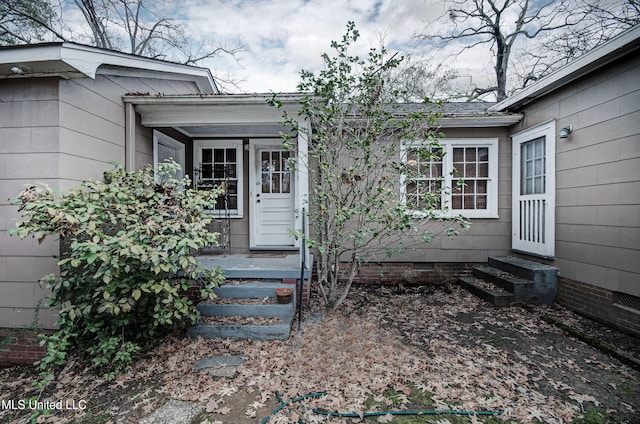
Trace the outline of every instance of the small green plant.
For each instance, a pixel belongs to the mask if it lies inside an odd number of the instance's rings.
[[[574,424],[603,424],[608,423],[602,411],[594,408],[589,408],[586,412],[578,417],[574,418],[572,422]]]
[[[202,298],[214,297],[213,290],[223,279],[219,269],[198,269],[194,251],[215,242],[218,235],[207,230],[210,219],[202,210],[220,194],[215,191],[206,193],[184,188],[191,186],[188,177],[180,181],[172,177],[180,168],[175,162],[165,162],[155,171],[149,166],[139,171],[127,173],[120,165],[105,173],[105,182],[87,181],[79,188],[60,193],[43,186],[32,186],[23,191],[15,201],[23,218],[11,232],[22,238],[33,236],[42,241],[46,236],[57,235],[61,240],[60,272],[43,277],[40,283],[52,290],[46,305],[57,310],[59,330],[49,336],[42,337],[41,344],[47,346],[47,355],[38,363],[44,374],[49,373],[66,362],[70,352],[76,352],[98,373],[112,378],[129,366],[142,349],[169,332],[196,322],[199,316],[194,304],[184,293],[194,285],[199,285]]]

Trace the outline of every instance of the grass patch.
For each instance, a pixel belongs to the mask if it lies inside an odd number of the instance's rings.
[[[404,390],[398,392],[395,388],[390,388],[385,391],[381,397],[375,398],[371,396],[366,400],[365,405],[366,412],[416,411],[416,415],[394,415],[392,422],[398,424],[430,423],[443,422],[443,417],[449,424],[466,424],[472,422],[471,416],[451,414],[419,414],[420,411],[432,412],[436,410],[436,404],[432,397],[432,393],[421,389],[409,382]],[[496,424],[510,422],[501,419],[495,416],[475,416],[479,421],[488,424]],[[378,417],[366,417],[364,422],[377,422]]]

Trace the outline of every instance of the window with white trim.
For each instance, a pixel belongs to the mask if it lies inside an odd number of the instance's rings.
[[[238,218],[242,217],[243,209],[243,147],[242,140],[234,140],[230,141],[198,141],[194,143],[195,149],[196,189],[205,190],[221,187],[224,191],[215,204],[211,205],[210,211],[219,215],[227,215]]]
[[[498,139],[446,139],[440,141],[440,148],[436,149],[421,147],[419,143],[403,145],[402,158],[407,167],[407,171],[401,179],[401,193],[408,207],[418,213],[431,207],[441,210],[443,214],[460,214],[469,218],[498,218],[497,202],[498,198]]]

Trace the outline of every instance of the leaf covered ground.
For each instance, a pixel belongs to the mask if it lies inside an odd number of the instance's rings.
[[[450,295],[435,287],[412,288],[401,294],[385,287],[357,287],[339,312],[327,316],[315,300],[306,312],[301,332],[294,332],[290,340],[265,342],[193,339],[177,335],[166,340],[112,383],[95,377],[73,362],[42,392],[41,400],[84,400],[86,409],[54,410],[38,422],[137,423],[172,398],[199,405],[203,411],[194,423],[257,423],[269,416],[269,423],[359,422],[363,418],[335,417],[329,413],[379,412],[379,416],[363,419],[368,422],[551,422],[640,422],[640,371],[574,338],[542,318],[548,316],[619,344],[618,348],[638,358],[638,340],[590,322],[558,306],[495,308],[457,287]],[[1,399],[26,399],[39,393],[29,385],[37,376],[29,367],[0,370]],[[241,355],[246,359],[234,378],[218,378],[194,372],[194,362],[213,355]],[[503,411],[500,415],[449,415],[401,416],[383,415],[384,411],[407,410],[489,412]],[[4,408],[0,412],[0,422],[22,422],[32,411]],[[284,403],[290,403],[274,414],[270,413]]]

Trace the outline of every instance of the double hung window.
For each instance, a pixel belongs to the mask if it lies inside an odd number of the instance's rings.
[[[498,218],[497,199],[498,139],[446,139],[440,141],[440,146],[426,151],[416,143],[403,146],[402,158],[406,165],[407,173],[402,177],[401,192],[407,206],[418,214],[427,209],[438,209],[442,215],[459,214],[471,218]]]
[[[196,185],[198,189],[212,189],[218,187],[222,188],[223,192],[218,198],[215,204],[211,205],[209,210],[220,215],[228,215],[232,217],[241,217],[243,209],[243,193],[242,140],[234,141],[218,142],[210,141],[197,142],[196,149]]]

